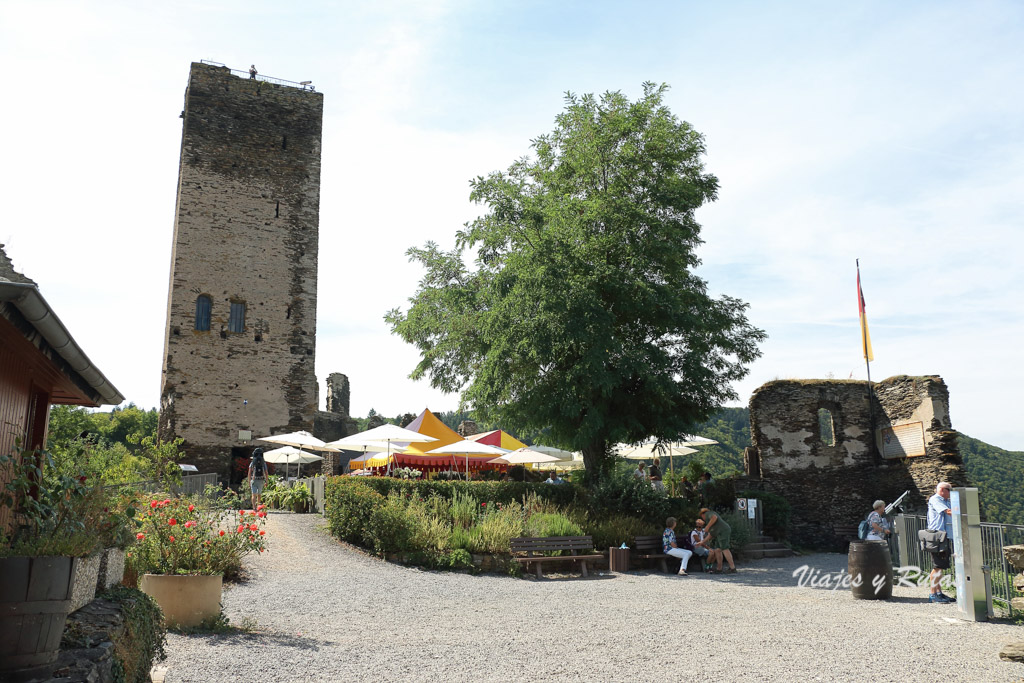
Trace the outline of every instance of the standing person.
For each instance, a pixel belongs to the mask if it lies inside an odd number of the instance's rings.
[[[665,492],[665,487],[662,481],[662,476],[660,468],[660,459],[655,458],[652,465],[649,469],[649,476],[652,486],[655,490]]]
[[[950,546],[952,534],[952,514],[950,500],[951,485],[947,482],[939,482],[936,487],[936,492],[928,499],[927,522],[927,529],[934,531],[945,531],[946,539],[941,550],[931,553],[933,568],[929,575],[930,594],[929,601],[936,603],[952,603],[954,599],[942,593],[940,585],[943,571],[950,568]]]
[[[702,508],[699,515],[706,523],[706,530],[711,538],[711,547],[715,552],[716,565],[715,572],[721,572],[723,556],[729,567],[728,572],[735,574],[736,570],[730,548],[731,534],[731,527],[717,514],[707,508]]]
[[[638,465],[637,470],[634,470],[633,475],[636,478],[642,480],[647,480],[647,474],[645,470],[645,465],[642,461]]]
[[[886,540],[891,533],[891,527],[889,521],[884,517],[885,505],[884,500],[876,500],[873,504],[873,509],[867,519],[870,530],[865,540]]]
[[[681,547],[677,544],[677,538],[674,531],[677,521],[673,516],[666,519],[666,528],[663,534],[663,550],[664,554],[681,559],[681,565],[677,575],[688,576],[686,569],[689,560],[693,553],[692,550]]]
[[[711,474],[709,472],[705,472],[700,478],[696,488],[699,495],[699,502],[704,505],[710,504],[710,488],[713,482]]]
[[[253,452],[248,471],[248,480],[252,496],[252,509],[256,510],[258,506],[262,504],[261,494],[264,487],[267,474],[267,467],[264,457],[262,448],[257,447]]]
[[[695,529],[690,532],[690,540],[691,544],[694,548],[694,553],[699,557],[702,562],[707,562],[710,568],[710,556],[711,550],[707,547],[710,541],[705,528],[705,523],[703,519],[699,518],[695,521]]]
[[[253,65],[251,65],[249,70],[250,78],[251,80],[255,80],[257,73],[258,73],[253,63]]]

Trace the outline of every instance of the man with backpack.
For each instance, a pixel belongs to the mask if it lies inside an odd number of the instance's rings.
[[[267,475],[267,467],[264,457],[262,448],[257,447],[253,452],[249,466],[248,473],[248,479],[252,496],[252,508],[256,510],[258,506],[262,504],[261,494],[264,487]]]

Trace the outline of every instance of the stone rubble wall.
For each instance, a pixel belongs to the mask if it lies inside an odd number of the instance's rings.
[[[867,382],[839,380],[776,380],[756,389],[750,400],[752,450],[744,455],[748,474],[762,488],[785,496],[792,507],[791,540],[805,546],[842,548],[846,534],[836,529],[855,526],[870,513],[873,500],[881,499],[888,503],[909,489],[908,507],[922,509],[938,481],[949,481],[955,486],[966,485],[967,479],[949,417],[948,391],[942,379],[936,376],[915,377],[897,376],[872,384],[870,391]],[[884,460],[881,455],[879,436],[880,429],[919,421],[924,424],[924,456]],[[822,438],[818,415],[821,408],[828,410],[832,419],[833,444]]]

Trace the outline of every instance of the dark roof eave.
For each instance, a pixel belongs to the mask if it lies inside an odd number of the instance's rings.
[[[46,341],[90,387],[94,388],[103,401],[99,405],[117,405],[123,402],[124,398],[120,393],[92,363],[75,341],[45,300],[35,285],[0,280],[0,301],[10,302],[39,332]]]

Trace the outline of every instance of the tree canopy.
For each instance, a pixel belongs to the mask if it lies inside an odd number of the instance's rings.
[[[746,321],[744,302],[728,296],[713,298],[693,270],[700,262],[695,251],[702,242],[694,211],[717,196],[718,179],[703,168],[704,138],[687,123],[677,119],[662,102],[668,86],[646,83],[643,96],[632,103],[620,92],[578,96],[570,94],[552,132],[532,140],[533,155],[519,159],[507,170],[471,180],[471,201],[487,206],[487,212],[457,232],[455,249],[445,252],[432,242],[407,253],[427,269],[406,313],[394,308],[386,317],[394,332],[419,349],[422,358],[410,376],[428,376],[433,387],[460,394],[464,405],[478,417],[515,430],[543,430],[552,443],[582,451],[589,471],[601,471],[615,442],[637,442],[649,437],[670,440],[710,417],[723,402],[736,396],[730,384],[744,376],[766,334]],[[468,268],[462,254],[475,252],[475,269]]]

